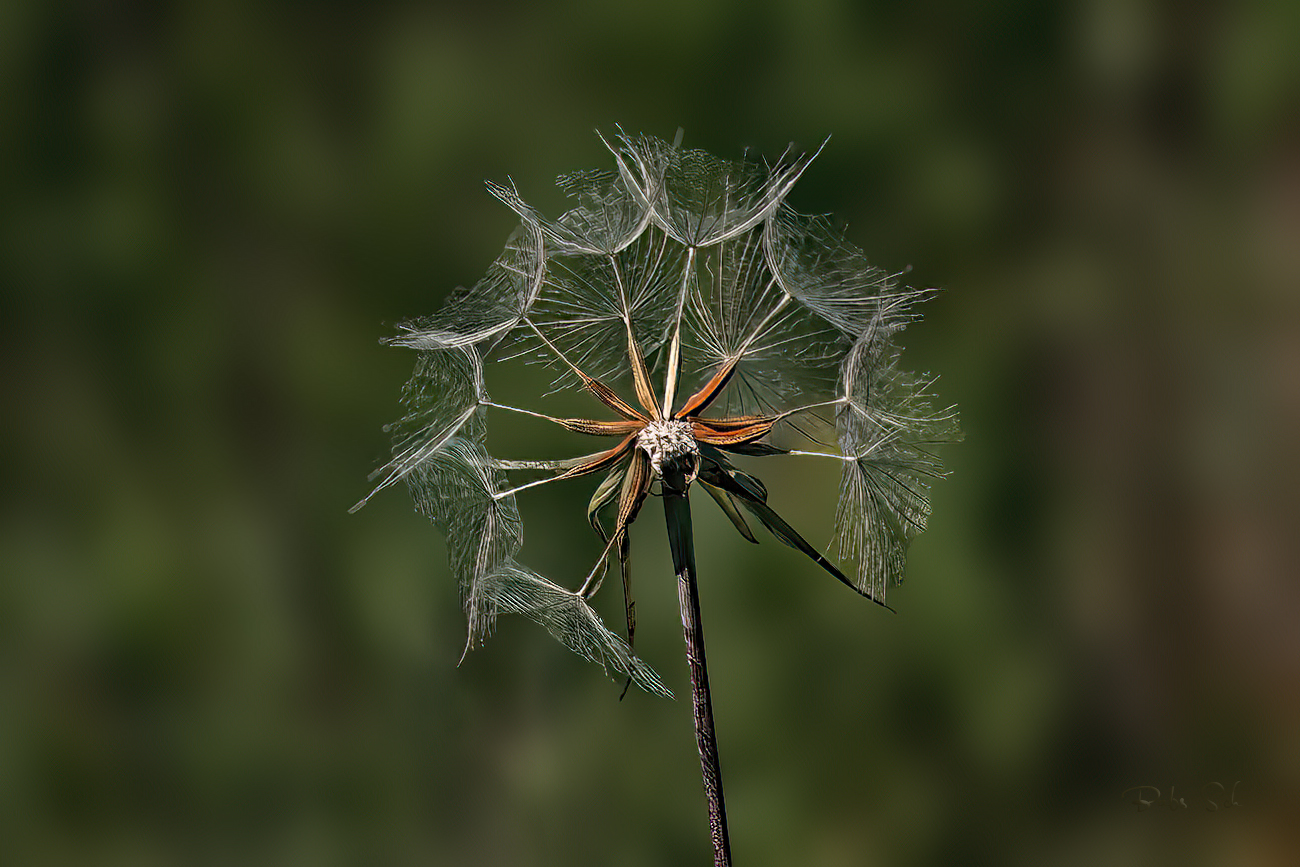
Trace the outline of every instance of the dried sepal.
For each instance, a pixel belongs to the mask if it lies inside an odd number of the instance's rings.
[[[603,542],[608,541],[609,536],[600,522],[599,514],[602,509],[611,504],[618,498],[623,485],[626,472],[626,466],[619,464],[611,468],[605,478],[595,490],[589,502],[587,512],[589,525],[597,532]]]
[[[705,481],[701,480],[701,485],[732,523],[740,534],[750,542],[757,544],[757,540],[753,534],[743,516],[739,511],[733,495],[722,489]]]

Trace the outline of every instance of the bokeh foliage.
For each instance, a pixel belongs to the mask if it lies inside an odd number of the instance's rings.
[[[618,123],[726,156],[831,142],[790,198],[795,207],[847,220],[849,240],[913,285],[945,288],[906,337],[905,365],[942,372],[938,393],[961,406],[967,441],[944,456],[953,468],[888,616],[773,543],[750,547],[701,513],[697,547],[736,860],[743,864],[1289,864],[1300,849],[1292,823],[1300,772],[1295,501],[1300,425],[1300,58],[1295,4],[817,2],[279,5],[210,0],[172,6],[10,3],[0,13],[0,243],[5,493],[0,521],[0,861],[7,864],[677,864],[707,853],[687,705],[628,696],[518,618],[457,671],[464,624],[439,537],[396,491],[350,517],[413,359],[377,339],[482,273],[517,220],[481,188],[507,175],[548,214],[563,210],[552,177],[604,159],[592,129]],[[685,676],[663,533],[648,522],[633,545],[640,579],[638,649],[679,691]],[[522,511],[536,567],[558,573],[594,557],[581,485]],[[1241,810],[1136,813],[1119,793],[1132,784],[1199,786],[1242,779]],[[764,475],[810,542],[830,540],[836,478]]]

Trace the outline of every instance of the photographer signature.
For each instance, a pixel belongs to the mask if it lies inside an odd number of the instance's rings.
[[[1168,787],[1166,796],[1160,787],[1149,785],[1140,785],[1129,787],[1123,791],[1122,797],[1128,801],[1131,793],[1135,796],[1129,802],[1135,804],[1138,813],[1150,808],[1167,808],[1171,810],[1189,809],[1203,802],[1205,810],[1210,812],[1242,806],[1237,800],[1237,791],[1240,781],[1234,781],[1230,789],[1219,782],[1210,782],[1201,787],[1199,802],[1196,795],[1184,796],[1179,795],[1177,787],[1172,784]]]

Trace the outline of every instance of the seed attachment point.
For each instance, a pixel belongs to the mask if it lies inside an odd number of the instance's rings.
[[[636,441],[637,447],[646,452],[656,475],[663,477],[665,465],[684,463],[692,467],[698,467],[699,457],[699,449],[693,435],[691,422],[671,419],[658,419],[648,423],[638,435]],[[693,479],[695,472],[689,472],[689,477]]]

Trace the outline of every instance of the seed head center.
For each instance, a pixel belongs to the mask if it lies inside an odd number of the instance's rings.
[[[670,419],[662,419],[649,422],[638,435],[636,442],[637,446],[648,454],[655,473],[661,476],[664,464],[684,458],[692,458],[699,455],[699,448],[692,434],[692,426],[690,422]]]

